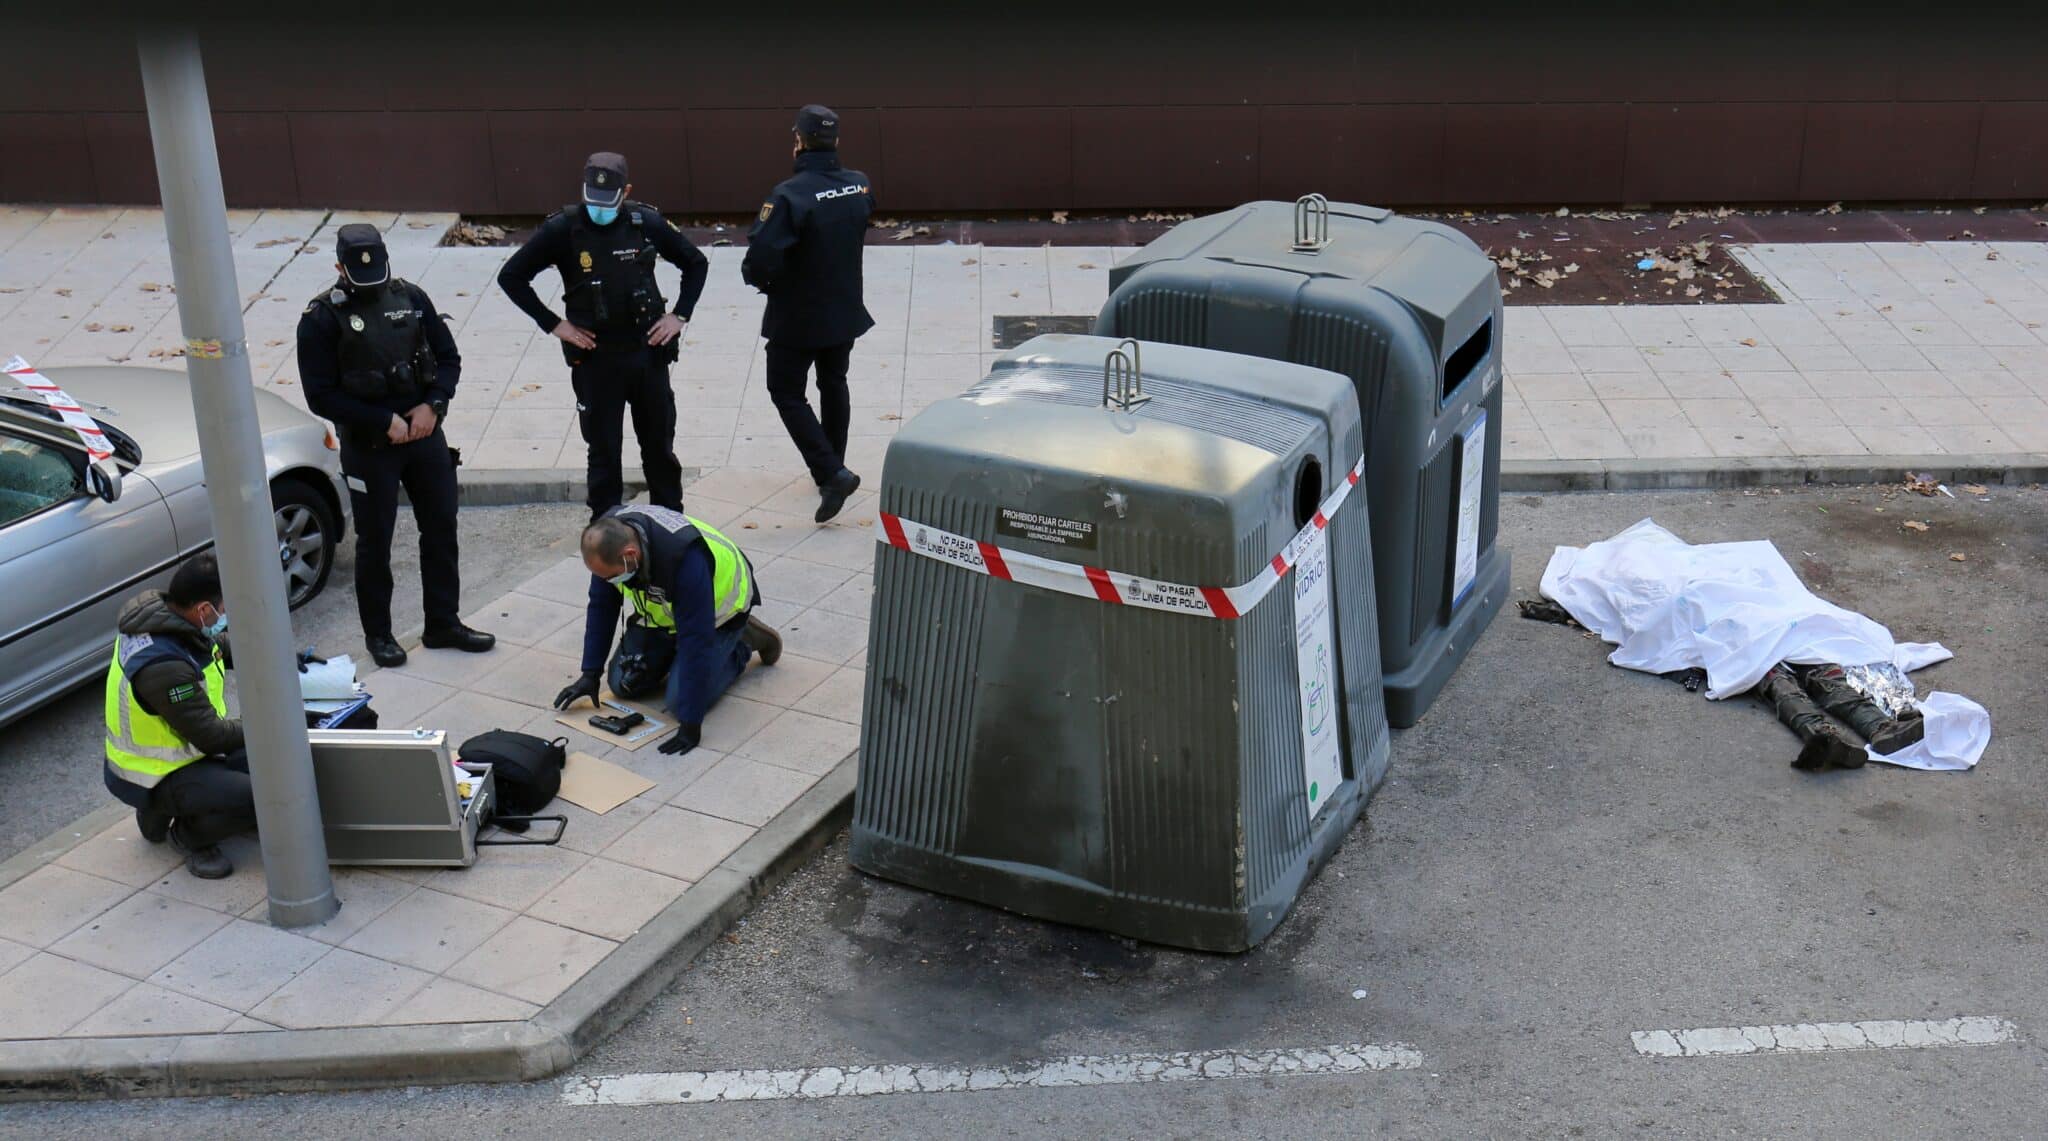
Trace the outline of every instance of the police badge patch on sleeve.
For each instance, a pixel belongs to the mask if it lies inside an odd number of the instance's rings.
[[[759,221],[764,222],[768,220],[772,213],[774,206],[772,201],[763,204],[760,209],[758,217]]]

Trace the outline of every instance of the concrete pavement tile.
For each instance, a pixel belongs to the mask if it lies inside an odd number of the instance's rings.
[[[1663,398],[1606,400],[1602,403],[1614,427],[1624,431],[1689,426],[1683,412],[1676,401],[1667,397]]]
[[[1753,404],[1746,399],[1696,399],[1681,397],[1678,402],[1688,421],[1698,428],[1709,426],[1740,426],[1761,421]]]
[[[1986,423],[1969,425],[1924,425],[1943,450],[1952,455],[1996,455],[2023,452],[2012,437],[1998,427]]]
[[[248,1012],[252,1017],[292,1029],[373,1025],[400,1008],[404,1001],[424,987],[434,977],[426,972],[336,947]]]
[[[1545,429],[1543,433],[1554,455],[1561,459],[1587,459],[1630,458],[1631,454],[1627,443],[1618,430],[1610,428],[1583,427],[1554,430]]]
[[[1830,402],[1816,398],[1788,398],[1779,400],[1756,402],[1756,407],[1766,423],[1775,428],[1781,428],[1788,424],[1802,423],[1815,425],[1840,426],[1842,422]]]
[[[533,648],[542,652],[573,659],[580,663],[586,624],[579,620],[566,625],[538,643]]]
[[[676,433],[679,437],[707,437],[730,438],[735,432],[740,414],[739,407],[735,405],[715,407],[694,407],[678,412]]]
[[[1856,429],[1865,426],[1918,425],[1904,404],[1888,396],[1876,396],[1847,399],[1834,399],[1829,402],[1836,416],[1846,425]]]
[[[1659,374],[1660,380],[1673,397],[1684,399],[1746,399],[1730,373],[1718,370],[1708,371]]]
[[[1973,398],[2032,397],[2032,390],[2014,374],[2002,368],[1949,370],[1944,373],[1946,379],[1965,395]]]
[[[497,846],[482,854],[472,867],[445,869],[427,880],[424,886],[516,912],[526,909],[588,859],[584,854],[557,846]]]
[[[1521,350],[1514,355],[1512,363],[1516,370],[1532,373],[1573,373],[1581,370],[1568,347],[1535,347]],[[972,385],[975,381],[969,380],[954,391],[943,395],[954,395]],[[911,388],[906,384],[906,399],[910,396]]]
[[[1654,371],[1660,375],[1689,372],[1717,372],[1721,366],[1711,351],[1702,346],[1696,347],[1645,348],[1640,351],[1644,361]]]
[[[756,506],[791,482],[791,473],[787,470],[772,470],[736,467],[724,467],[706,473],[686,488],[686,498],[700,494],[750,507]]]
[[[1900,367],[1884,363],[1871,365],[1862,350],[1911,348],[1903,335],[1891,322],[1876,315],[1854,315],[1847,317],[1833,317],[1824,315],[1823,319],[1829,329],[1856,357],[1863,367]]]
[[[415,677],[378,670],[362,678],[367,691],[373,696],[373,708],[379,714],[381,728],[409,728],[418,725],[423,714],[453,697],[457,691],[453,687]],[[380,677],[388,678],[380,685]]]
[[[699,880],[755,833],[754,827],[665,805],[604,850],[603,858],[692,882]]]
[[[495,634],[500,645],[531,646],[566,625],[581,621],[584,616],[583,598],[572,601],[558,600],[522,593],[509,593],[476,610],[464,618],[465,624]]]
[[[1847,456],[1867,454],[1868,450],[1851,429],[1837,422],[1822,422],[1798,420],[1775,424],[1773,430],[1795,456]]]
[[[224,1031],[240,1016],[237,1012],[144,982],[137,984],[70,1030],[72,1036],[95,1037],[117,1037],[186,1034],[210,1034]]]
[[[1780,352],[1797,370],[1806,373],[1834,370],[1861,370],[1861,364],[1847,347],[1831,339],[1828,343],[1817,345],[1780,345]]]
[[[677,437],[675,441],[675,453],[683,466],[704,468],[719,467],[729,462],[732,443],[731,436],[711,436],[690,435]],[[559,465],[566,468],[582,463],[582,453],[578,452],[573,462],[564,462]],[[565,456],[571,450],[565,447]],[[571,442],[580,445],[580,440]]]
[[[513,649],[489,655],[500,660],[493,662],[479,662],[479,667],[489,670],[472,681],[469,687],[474,693],[538,708],[547,708],[564,681],[577,675],[580,662],[578,658],[560,656],[533,649]]]
[[[800,711],[858,725],[862,716],[866,676],[864,670],[848,667],[837,671],[791,707]]]
[[[870,615],[872,606],[873,578],[872,573],[864,574],[856,572],[853,576],[818,602],[817,607],[836,613],[865,618]]]
[[[2048,431],[2048,402],[2033,396],[2013,396],[1979,397],[1974,401],[1991,422],[1999,426],[2017,439],[2019,430],[2030,426]]]
[[[1905,344],[1893,345],[1874,343],[1863,343],[1847,338],[1843,339],[1863,367],[1874,372],[1920,370],[1928,370],[1930,366],[1925,356],[1916,348]]]
[[[1957,395],[1937,398],[1913,397],[1900,398],[1899,403],[1907,410],[1913,421],[1924,427],[1992,427],[1990,419],[1975,402],[1965,397]]]
[[[673,807],[758,828],[765,825],[819,779],[816,775],[737,757],[726,758],[668,802]]]
[[[1711,347],[1710,351],[1720,367],[1737,372],[1782,372],[1795,371],[1794,364],[1775,348],[1759,342],[1756,346],[1737,344]]]
[[[2026,347],[2012,347],[2000,346],[1991,348],[1992,355],[1997,364],[2023,377],[2029,376],[2038,377],[2048,376],[2048,345],[2037,345]]]
[[[424,887],[401,900],[342,943],[343,948],[438,974],[463,957],[513,918],[514,912]]]
[[[1508,373],[1506,381],[1509,392],[1526,401],[1573,400],[1592,399],[1594,392],[1586,378],[1575,370],[1562,373],[1525,373],[1517,371]]]
[[[220,844],[221,849],[234,865],[233,875],[217,880],[205,880],[191,875],[181,863],[145,890],[232,915],[239,915],[267,899],[267,889],[260,846],[255,835],[232,836]]]
[[[483,433],[486,441],[525,440],[547,441],[559,445],[566,439],[572,428],[572,418],[559,409],[506,407],[501,404],[492,417]]]
[[[464,453],[464,466],[478,471],[550,469],[555,467],[564,445],[561,435],[545,439],[512,439],[488,436],[488,432],[481,442]]]
[[[329,952],[326,944],[262,923],[236,919],[154,973],[147,982],[236,1011],[247,1011]]]
[[[590,861],[527,912],[530,918],[572,928],[607,939],[625,940],[689,888],[689,882],[599,857]]]
[[[39,953],[0,976],[0,1038],[39,1038],[60,1036],[136,985],[132,979],[49,953]]]
[[[1975,343],[1961,327],[1949,320],[1917,320],[1901,321],[1894,319],[1901,333],[1909,343],[1922,346],[1946,346],[1967,345]]]
[[[421,678],[455,688],[458,692],[480,673],[488,670],[504,659],[495,649],[479,655],[451,649],[430,649],[417,645],[408,651],[408,659],[404,665],[380,672],[402,678]]]
[[[1558,432],[1586,430],[1612,430],[1614,426],[1601,402],[1597,400],[1577,400],[1573,401],[1527,401],[1530,416],[1548,437]]]
[[[1825,399],[1880,397],[1889,395],[1871,372],[1857,369],[1804,372],[1800,374],[1815,394]]]
[[[820,608],[812,608],[803,611],[778,627],[788,652],[836,664],[844,664],[853,654],[866,648],[869,636],[869,622],[864,618],[841,614]]]
[[[51,946],[52,952],[139,979],[145,978],[230,922],[230,915],[149,892],[138,892]]]
[[[169,843],[151,844],[141,838],[133,818],[129,816],[65,853],[55,862],[65,867],[138,888],[154,883],[183,859]]]
[[[542,572],[520,584],[517,589],[518,593],[562,603],[574,605],[586,597],[591,576],[577,555],[571,553]]]
[[[1980,345],[1962,346],[1926,346],[1921,349],[1922,353],[1936,370],[1946,373],[1969,369],[1973,370],[1994,369],[2000,367],[1990,350]]]
[[[1880,425],[1851,425],[1851,430],[1873,455],[1941,455],[1945,453],[1927,428],[1907,423],[1891,423]]]
[[[1582,372],[1635,372],[1648,370],[1649,366],[1643,356],[1633,346],[1574,346],[1568,350],[1578,370]]]
[[[421,990],[384,1017],[379,1024],[390,1025],[504,1021],[522,1021],[537,1014],[540,1008],[534,1004],[487,991],[441,976],[432,980]]]
[[[39,868],[0,891],[0,935],[14,942],[37,948],[47,947],[129,897],[136,890],[130,885],[53,864]]]
[[[497,728],[509,728],[524,724],[533,718],[576,671],[572,666],[569,677],[557,676],[551,687],[545,684],[524,704],[480,694],[461,693],[424,714],[421,719],[426,728],[445,731],[451,756],[457,753],[463,742],[480,733]]]
[[[4,939],[0,939],[0,976],[37,953],[34,948]]]
[[[730,694],[782,708],[793,706],[832,674],[836,667],[830,663],[786,651],[775,666],[762,666],[757,659],[730,688]]]
[[[598,853],[653,812],[660,802],[648,799],[653,790],[632,799],[602,815],[593,813],[578,806],[559,800],[548,806],[548,813],[559,813],[569,817],[559,847],[587,854]]]
[[[854,572],[844,567],[811,562],[791,557],[781,557],[755,567],[755,580],[764,597],[772,597],[780,601],[804,607],[814,605],[853,576]]]
[[[1872,375],[1890,396],[1905,401],[1916,401],[1928,399],[1961,396],[1960,390],[1937,371],[1925,370],[1874,370]]]
[[[748,509],[730,528],[720,528],[758,563],[789,552],[820,529],[808,515],[800,516],[777,513],[756,507]]]
[[[1595,346],[1627,346],[1631,344],[1629,336],[1606,306],[1544,306],[1542,310],[1543,316],[1563,344],[1570,347]]]
[[[1790,449],[1767,424],[1763,424],[1760,417],[1751,423],[1738,425],[1726,424],[1694,425],[1714,455],[1725,457],[1764,457],[1790,455]]]
[[[522,915],[447,972],[447,977],[534,1004],[545,1004],[552,1001],[617,947],[614,941]]]
[[[1589,373],[1585,379],[1595,396],[1604,402],[1619,399],[1669,398],[1669,391],[1653,372],[1631,373]]]
[[[788,711],[782,713],[733,751],[738,755],[821,776],[847,756],[858,744],[859,726],[802,712]]]
[[[1682,421],[1675,424],[1620,429],[1620,434],[1630,453],[1637,458],[1694,458],[1708,453],[1707,443],[1692,427]]]
[[[835,522],[815,529],[788,552],[799,559],[827,564],[865,573],[872,570],[875,542],[874,531],[853,521]]]
[[[1540,429],[1527,422],[1519,424],[1511,422],[1503,425],[1503,455],[1506,460],[1530,460],[1555,459],[1556,455]],[[859,665],[864,663],[864,655],[848,665]]]
[[[1785,399],[1814,398],[1816,394],[1799,373],[1779,371],[1752,372],[1748,371],[1734,371],[1732,377],[1740,391],[1754,403]]]

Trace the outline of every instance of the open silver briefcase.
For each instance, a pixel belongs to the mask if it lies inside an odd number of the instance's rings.
[[[444,731],[419,729],[393,730],[308,730],[329,859],[332,864],[405,865],[468,867],[476,861],[478,846],[552,844],[560,840],[566,816],[506,817],[497,814],[495,776],[490,765],[454,762]],[[478,838],[481,830],[494,820],[553,821],[558,825],[552,838]]]

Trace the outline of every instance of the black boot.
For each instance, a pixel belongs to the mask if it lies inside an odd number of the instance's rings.
[[[453,649],[465,652],[478,653],[489,651],[495,644],[495,636],[471,629],[459,622],[427,627],[422,637],[423,647],[439,649]]]
[[[378,666],[388,668],[403,666],[409,657],[403,647],[389,634],[373,635],[367,637],[367,647],[373,659]]]
[[[778,632],[750,613],[740,638],[758,654],[763,666],[774,666],[782,653],[782,639]]]
[[[173,846],[185,855],[188,872],[196,878],[211,880],[222,879],[231,875],[234,869],[231,861],[217,844],[200,846],[192,844],[183,834],[182,829],[174,822],[169,834]]]
[[[821,502],[814,516],[814,520],[819,523],[827,522],[838,514],[847,500],[860,487],[860,476],[843,467],[839,472],[820,486]]]
[[[1763,703],[1773,708],[1780,721],[1803,741],[1802,750],[1791,766],[1803,771],[1816,772],[1860,767],[1868,760],[1860,744],[1829,719],[1802,687],[1799,680],[1787,666],[1781,663],[1770,670],[1751,692]]]
[[[1802,670],[1801,681],[1805,689],[1826,712],[1842,721],[1869,742],[1871,748],[1882,755],[1891,755],[1921,740],[1924,734],[1924,723],[1916,709],[1910,709],[1897,718],[1888,717],[1883,708],[1852,686],[1839,665],[1821,665]]]

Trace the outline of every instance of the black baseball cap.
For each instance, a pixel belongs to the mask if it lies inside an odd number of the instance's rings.
[[[833,109],[822,105],[812,104],[803,106],[797,113],[794,130],[809,142],[829,146],[836,145],[839,137],[839,116]]]
[[[584,173],[583,199],[586,204],[602,207],[617,207],[621,202],[629,179],[627,161],[622,155],[612,152],[598,152],[588,156]]]
[[[365,286],[381,284],[389,277],[388,254],[382,235],[375,226],[362,223],[342,225],[336,232],[336,247],[337,257],[348,280],[354,285]]]

